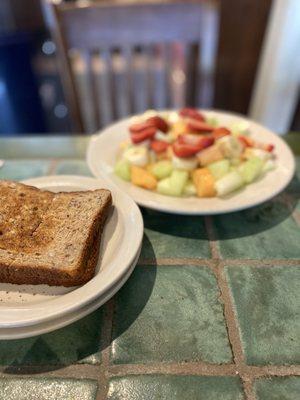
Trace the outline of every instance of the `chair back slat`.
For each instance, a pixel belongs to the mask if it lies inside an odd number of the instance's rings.
[[[71,116],[74,121],[74,130],[91,132],[115,120],[133,113],[139,113],[151,108],[157,109],[178,108],[185,105],[196,106],[211,106],[212,102],[214,78],[214,68],[218,27],[216,3],[212,1],[190,1],[143,4],[139,3],[123,4],[92,2],[85,5],[66,3],[55,5],[44,0],[48,23],[55,37],[61,61],[63,65],[61,69],[62,79]],[[73,61],[70,69],[70,53],[82,55],[78,66]]]
[[[94,54],[87,50],[82,52],[83,57],[86,65],[86,70],[88,90],[91,101],[90,104],[90,110],[91,118],[93,126],[91,131],[95,130],[101,125],[101,121],[99,109],[99,90],[97,87],[95,65]]]
[[[124,117],[133,113],[134,112],[133,105],[133,84],[132,86],[133,80],[132,72],[133,64],[133,56],[134,56],[132,47],[128,45],[124,45],[120,50],[121,57],[123,58],[124,62],[123,86],[124,88],[122,92],[124,95],[124,105],[122,111],[121,117]]]
[[[150,43],[180,41],[192,41],[199,40],[202,20],[202,8],[206,6],[200,2],[187,2],[168,4],[145,4],[137,3],[126,5],[119,4],[95,3],[91,2],[89,6],[83,7],[66,4],[60,6],[62,23],[65,27],[65,31],[67,42],[70,47],[95,49],[101,46],[119,46],[131,44],[132,45],[147,45]]]

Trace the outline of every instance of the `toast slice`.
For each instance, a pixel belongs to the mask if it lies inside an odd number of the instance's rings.
[[[54,193],[11,181],[0,181],[0,282],[20,284],[45,284],[59,286],[74,286],[84,284],[93,277],[97,263],[102,231],[112,203],[111,194],[108,190],[101,189],[92,191]]]

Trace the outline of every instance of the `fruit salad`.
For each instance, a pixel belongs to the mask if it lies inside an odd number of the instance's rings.
[[[175,112],[162,112],[148,111],[142,115],[134,118],[129,126],[129,138],[120,145],[114,172],[120,178],[142,188],[157,192],[164,195],[181,197],[196,196],[202,198],[226,196],[258,179],[276,166],[273,145],[259,142],[251,138],[247,122],[236,123],[227,127],[218,124],[216,119],[208,116],[196,109],[185,108]]]

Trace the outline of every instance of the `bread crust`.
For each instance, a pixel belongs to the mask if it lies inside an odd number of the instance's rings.
[[[73,199],[86,193],[93,197],[94,194],[103,197],[102,202],[94,216],[92,223],[88,226],[86,239],[80,251],[80,255],[76,261],[75,265],[71,268],[66,265],[66,268],[46,265],[35,265],[34,262],[17,263],[15,259],[15,252],[9,250],[5,260],[0,258],[0,282],[19,284],[29,284],[33,285],[40,284],[47,284],[53,286],[64,286],[69,287],[83,284],[90,280],[94,275],[99,256],[99,251],[101,238],[106,219],[112,203],[111,192],[101,189],[94,191],[65,193],[55,194],[55,196],[68,196]],[[45,191],[41,191],[37,188],[31,187],[18,183],[7,181],[0,181],[0,189],[2,184],[11,184],[16,185],[24,190],[34,191],[36,195],[44,195]],[[41,241],[45,236],[41,235]]]

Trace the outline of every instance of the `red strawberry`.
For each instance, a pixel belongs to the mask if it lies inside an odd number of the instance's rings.
[[[180,110],[179,113],[180,116],[185,117],[191,118],[199,121],[203,121],[204,123],[205,119],[204,116],[197,110],[193,108],[184,108]]]
[[[165,133],[167,133],[169,129],[169,126],[167,122],[162,118],[158,116],[154,116],[149,118],[146,120],[146,123],[149,123],[156,127],[159,130]]]
[[[193,138],[194,143],[191,142],[191,137],[189,137],[193,135],[181,135],[178,139],[173,145],[173,150],[176,156],[184,158],[186,157],[190,157],[194,155],[205,148],[211,146],[214,142],[214,138],[210,137],[205,137],[197,138],[198,140],[197,141]],[[186,139],[185,136],[190,136]]]
[[[210,125],[205,122],[193,119],[188,119],[187,124],[188,128],[192,131],[195,132],[212,132],[214,129],[214,127]]]
[[[140,122],[142,123],[137,123],[132,125],[129,127],[129,131],[132,133],[138,133],[150,127],[152,127],[154,126],[153,123],[145,122]]]
[[[239,141],[243,144],[244,147],[253,147],[254,145],[254,141],[250,138],[246,136],[242,135],[239,135],[238,137]]]
[[[131,133],[130,138],[131,136],[131,141],[135,144],[136,144],[148,139],[152,139],[154,136],[156,132],[156,128],[151,126],[139,132]]]
[[[230,130],[224,127],[220,127],[215,129],[214,129],[212,133],[213,137],[216,139],[218,139],[231,134]]]
[[[154,139],[151,143],[151,149],[155,151],[157,153],[161,153],[167,150],[169,144],[163,141],[155,140]]]

